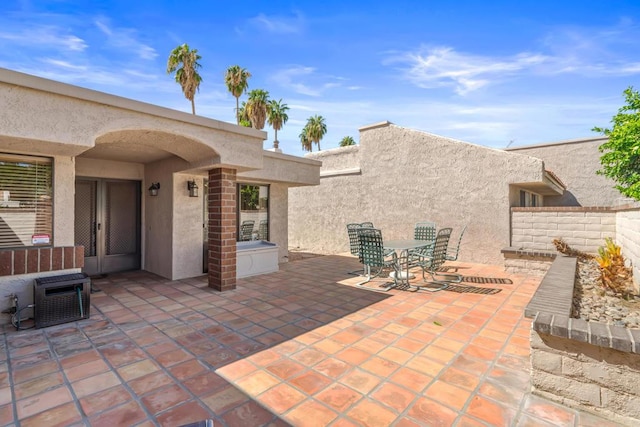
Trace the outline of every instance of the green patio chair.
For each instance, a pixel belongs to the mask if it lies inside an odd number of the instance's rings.
[[[456,261],[458,258],[461,243],[462,239],[467,227],[467,225],[465,225],[460,233],[457,243],[458,244],[454,247],[449,247],[447,251],[446,260],[449,261]]]
[[[346,225],[349,239],[350,251],[351,254],[359,258],[359,243],[357,231],[362,228],[373,228],[373,223],[369,222],[362,223],[351,223]],[[348,274],[355,275],[361,275],[361,276],[366,274],[366,270],[356,270],[352,271],[349,271]]]
[[[373,228],[358,228],[357,233],[359,244],[359,261],[363,264],[367,279],[357,284],[361,286],[380,275],[384,269],[392,269],[395,271],[394,278],[394,284],[397,285],[397,278],[401,276],[401,266],[397,255],[395,251],[391,253],[391,257],[387,256],[385,249],[381,230]],[[375,271],[374,275],[371,271]]]
[[[435,222],[425,221],[416,223],[414,227],[414,239],[435,242],[436,238],[436,226]],[[419,264],[423,258],[431,256],[433,249],[433,244],[432,244],[409,251],[409,263],[414,266]]]
[[[422,256],[417,264],[422,268],[424,284],[411,284],[418,290],[425,290],[431,292],[442,290],[447,288],[449,283],[459,283],[462,279],[456,275],[448,274],[438,271],[442,265],[446,260],[447,250],[452,228],[443,228],[438,231],[431,256]],[[430,280],[427,280],[426,274],[430,275]]]

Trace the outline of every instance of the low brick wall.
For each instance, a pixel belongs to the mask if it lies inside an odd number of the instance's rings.
[[[552,241],[556,238],[561,238],[574,249],[590,253],[597,253],[598,247],[603,246],[605,237],[616,238],[616,209],[605,207],[555,207],[519,208],[513,207],[511,216],[512,236],[511,246],[523,250],[556,251]]]
[[[640,424],[640,339],[640,330],[569,318],[576,266],[575,258],[557,257],[525,310],[525,317],[535,317],[531,332],[531,343],[532,387],[534,393],[555,401],[600,415],[624,425],[635,426]]]
[[[84,267],[84,246],[78,245],[79,246],[57,247],[49,247],[18,249],[0,250],[0,276],[8,276],[46,272],[78,268]]]
[[[557,254],[557,252],[527,250],[523,250],[513,247],[509,247],[501,250],[504,258],[505,271],[514,274],[530,274],[538,276],[544,276],[550,267]]]

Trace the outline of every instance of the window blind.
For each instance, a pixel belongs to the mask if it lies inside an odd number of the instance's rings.
[[[52,160],[48,158],[0,154],[0,248],[20,247],[52,244]]]

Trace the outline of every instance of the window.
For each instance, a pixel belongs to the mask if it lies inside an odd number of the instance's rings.
[[[268,213],[269,209],[269,185],[238,184],[238,226],[237,235],[239,241],[260,240],[269,241],[269,217]]]
[[[0,249],[9,248],[52,244],[52,160],[48,158],[0,154]]]
[[[534,193],[528,192],[530,191],[520,190],[520,207],[536,207],[540,206],[540,196]]]

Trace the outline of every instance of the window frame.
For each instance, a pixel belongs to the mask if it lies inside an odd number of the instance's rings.
[[[261,207],[261,202],[258,196],[258,212],[263,209],[266,209],[267,233],[268,239],[262,241],[270,242],[271,236],[270,218],[271,216],[270,211],[271,185],[266,183],[246,182],[236,182],[236,195],[237,199],[236,208],[236,242],[244,241],[241,238],[241,224],[242,205],[243,201],[241,195],[241,190],[242,186],[253,186],[258,187],[258,193],[260,188],[265,186],[267,190],[266,207]],[[259,222],[258,224],[258,234],[259,232]],[[254,231],[256,228],[254,224]],[[259,242],[261,239],[257,238]],[[248,240],[254,240],[252,238]]]

